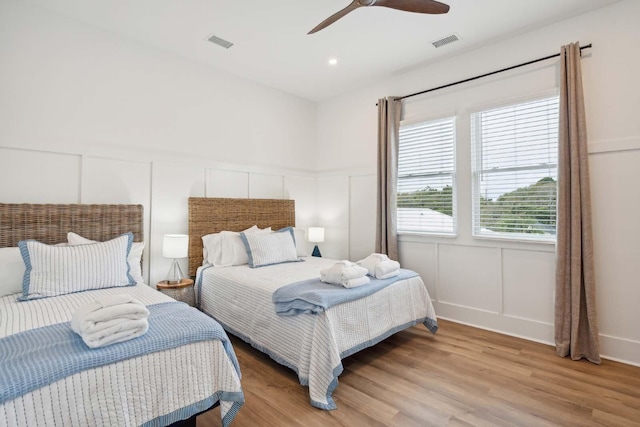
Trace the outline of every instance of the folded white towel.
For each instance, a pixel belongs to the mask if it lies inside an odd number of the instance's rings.
[[[381,280],[386,279],[397,276],[401,272],[398,270],[396,270],[389,273],[382,275],[374,277]]]
[[[148,329],[148,318],[141,318],[143,319],[131,320],[110,321],[111,325],[109,327],[93,333],[84,333],[80,334],[84,342],[91,348],[97,348],[133,339],[138,337],[146,333]]]
[[[384,279],[396,276],[399,272],[400,264],[396,261],[390,260],[386,254],[372,253],[372,254],[356,263],[368,270],[368,275],[379,279]]]
[[[368,277],[366,282],[357,279],[366,278],[367,270],[347,260],[343,260],[338,262],[331,267],[320,272],[321,281],[332,284],[348,287],[358,286],[369,282]]]
[[[119,294],[100,299],[79,308],[74,312],[71,322],[71,326],[74,331],[79,334],[87,333],[91,334],[111,327],[120,320],[135,320],[146,319],[149,314],[148,309],[140,302],[134,299],[131,295],[123,294]]]
[[[368,276],[364,275],[364,276],[358,278],[346,280],[342,282],[342,286],[346,288],[353,288],[364,285],[370,283],[370,279]]]
[[[399,262],[388,259],[376,264],[374,269],[375,277],[378,279],[383,279],[387,278],[392,277],[399,274],[399,270],[400,266]]]

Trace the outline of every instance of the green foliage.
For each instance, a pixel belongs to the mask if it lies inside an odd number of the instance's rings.
[[[552,177],[546,177],[533,184],[504,194],[494,201],[482,198],[480,203],[481,219],[481,227],[498,232],[510,232],[540,234],[555,234],[556,218],[556,208],[557,182]]]
[[[414,192],[400,193],[398,195],[397,208],[426,208],[443,213],[450,216],[453,216],[453,207],[452,198],[453,190],[451,186],[446,186],[442,189],[428,187]]]
[[[551,177],[545,177],[535,183],[501,195],[496,201],[482,197],[480,201],[481,227],[497,232],[505,232],[543,234],[555,234],[556,222],[556,208],[557,182]],[[417,191],[398,194],[398,208],[427,208],[451,216],[453,215],[452,186],[446,186],[442,189],[427,187]]]

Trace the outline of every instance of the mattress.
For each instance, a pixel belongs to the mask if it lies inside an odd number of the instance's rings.
[[[310,400],[312,405],[322,409],[335,409],[336,405],[331,396],[342,370],[341,359],[380,341],[396,332],[423,322],[437,328],[436,315],[426,287],[419,276],[399,281],[367,297],[334,306],[319,314],[302,314],[294,316],[279,316],[275,312],[272,294],[278,288],[293,283],[319,277],[319,271],[332,265],[337,261],[325,258],[305,257],[303,262],[287,263],[252,269],[247,265],[220,268],[200,267],[196,281],[196,290],[200,306],[203,311],[218,320],[226,330],[246,341],[278,362],[294,370],[297,374],[301,384],[309,387]]]
[[[239,374],[220,340],[196,342],[80,372],[0,404],[0,426],[49,425],[135,426],[142,425],[167,425],[189,417],[219,403],[224,426],[230,423],[243,400]],[[26,302],[16,302],[16,294],[0,298],[0,339],[32,329],[69,321],[76,308],[111,294],[129,293],[147,306],[174,300],[142,284],[131,287],[103,289],[76,293]]]

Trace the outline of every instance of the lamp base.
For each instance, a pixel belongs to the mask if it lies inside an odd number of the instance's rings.
[[[168,274],[165,282],[168,284],[177,284],[181,282],[184,277],[177,259],[173,259],[173,261]]]
[[[318,245],[315,245],[314,250],[313,248],[312,256],[317,257],[322,257],[322,256],[318,247]]]

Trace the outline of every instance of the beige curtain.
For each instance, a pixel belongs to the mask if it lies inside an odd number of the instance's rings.
[[[559,356],[569,356],[574,360],[585,358],[594,363],[600,363],[596,309],[590,191],[585,114],[582,84],[579,43],[562,46],[561,53],[559,147],[558,170],[556,293],[555,308],[555,335],[556,349]]]
[[[399,126],[401,114],[401,102],[395,97],[389,97],[378,100],[378,157],[377,180],[377,215],[375,252],[387,254],[391,259],[398,260],[396,203],[397,195],[397,177]]]

